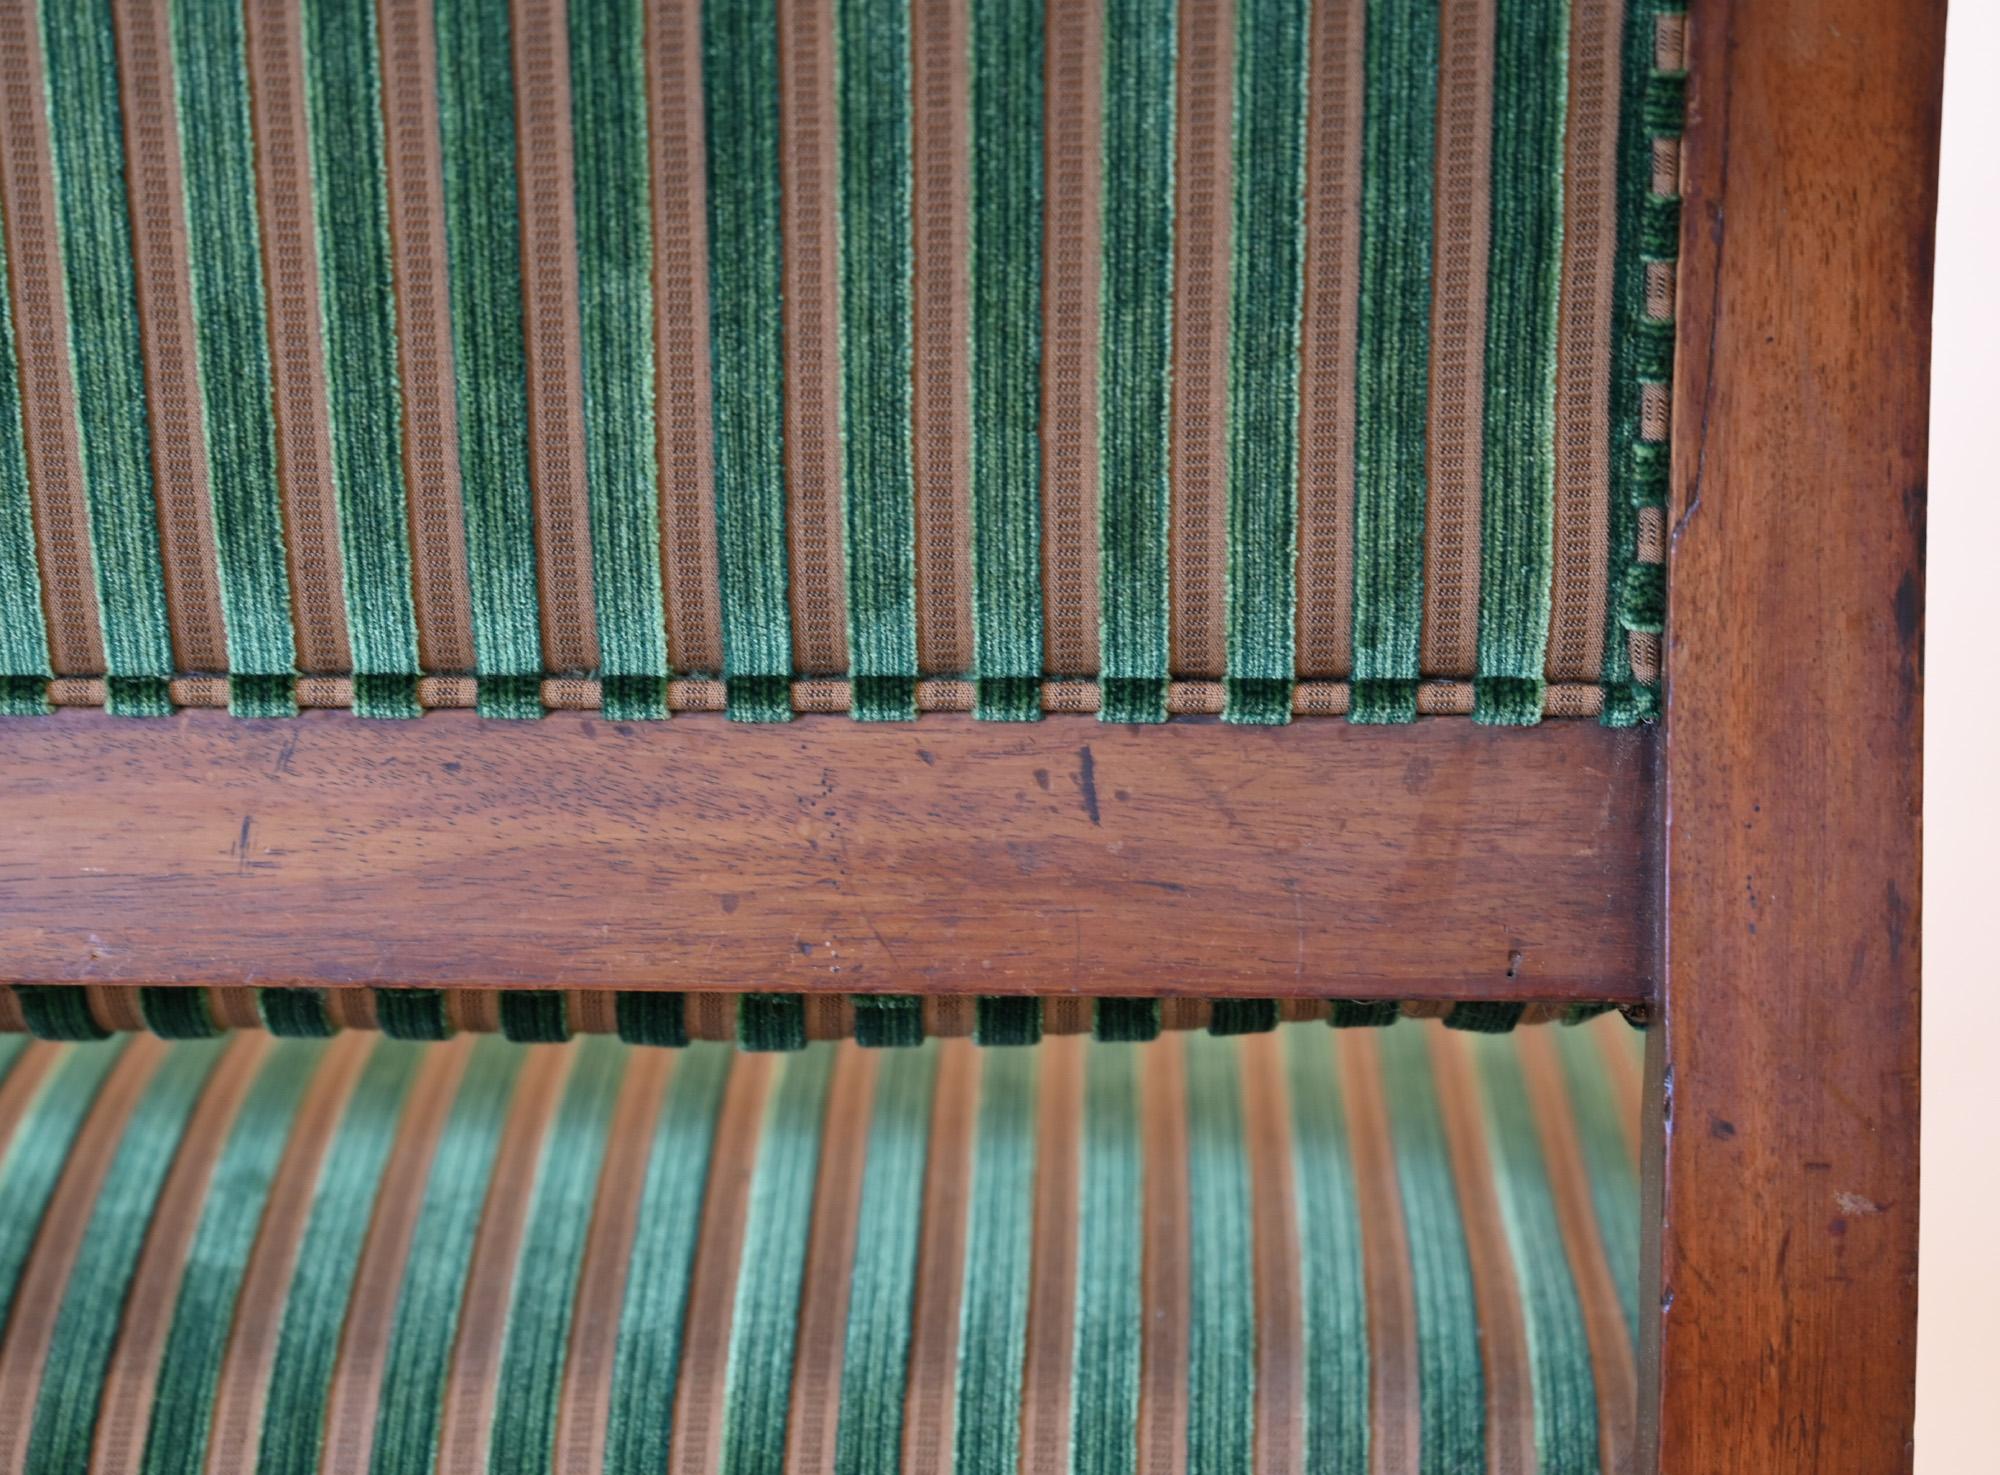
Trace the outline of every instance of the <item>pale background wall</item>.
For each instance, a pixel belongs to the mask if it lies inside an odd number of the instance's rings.
[[[1923,1128],[1917,1475],[1974,1475],[2000,1468],[1992,1422],[2000,1396],[2000,1008],[2000,739],[2000,400],[2000,82],[2000,5],[1993,0],[1952,0],[1949,20],[1934,329],[1925,762]]]

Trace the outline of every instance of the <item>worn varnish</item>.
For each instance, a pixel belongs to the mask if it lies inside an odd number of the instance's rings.
[[[1875,1475],[1910,1468],[1917,1283],[1921,675],[1930,277],[1945,6],[1940,0],[1696,0],[1680,278],[1667,687],[1664,1024],[1653,1057],[1654,1166],[1647,1219],[1652,1333],[1642,1411],[1665,1475],[1792,1471]]]
[[[145,722],[73,711],[0,724],[0,954],[12,982],[440,984],[832,990],[1641,999],[1651,978],[1649,734],[1562,721],[1521,732],[1442,718],[1380,730],[1324,720],[1263,729],[1187,720],[1141,730],[1071,716],[1016,726],[935,714],[901,729],[825,717],[760,728],[703,716],[624,726],[573,713],[513,724],[450,711],[399,724],[324,712],[268,724],[204,712]]]

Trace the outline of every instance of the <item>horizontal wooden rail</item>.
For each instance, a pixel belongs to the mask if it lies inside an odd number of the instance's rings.
[[[1444,718],[1391,729],[1317,720],[1261,729],[1190,720],[1137,730],[1074,717],[1013,726],[938,715],[895,728],[822,717],[762,728],[702,716],[629,726],[571,713],[511,724],[450,712],[394,724],[323,712],[271,723],[193,712],[151,722],[74,711],[0,723],[0,979],[30,983],[440,985],[942,992],[1642,1000],[1653,981],[1651,734],[1564,720],[1522,732]]]

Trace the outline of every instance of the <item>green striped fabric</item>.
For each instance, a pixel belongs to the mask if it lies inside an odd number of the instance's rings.
[[[7,1468],[70,1469],[126,1449],[156,1475],[203,1468],[212,1451],[260,1449],[259,1468],[486,1469],[777,1471],[809,1458],[855,1472],[1015,1470],[1033,1445],[1073,1475],[1155,1468],[1154,1450],[1185,1446],[1189,1469],[1366,1469],[1391,1420],[1417,1430],[1404,1469],[1486,1470],[1489,1450],[1520,1450],[1507,1469],[1606,1471],[1632,1438],[1633,1346],[1589,1344],[1584,1322],[1628,1294],[1636,1253],[1636,1061],[1621,1025],[1599,1020],[1542,1049],[1415,1024],[1340,1035],[1307,1025],[1250,1041],[1202,1036],[974,1054],[964,1041],[884,1056],[828,1043],[776,1063],[712,1044],[664,1057],[639,1094],[641,1058],[620,1042],[333,1045],[307,1041],[27,1044],[0,1066],[0,1447]],[[1372,1393],[1385,1368],[1408,1365],[1422,1416]],[[466,1345],[473,1319],[498,1331],[494,1347]],[[643,1181],[613,1183],[612,1153]],[[1273,1295],[1297,1315],[1260,1321]],[[39,1232],[59,1215],[75,1238]]]
[[[851,1037],[867,1048],[919,1047],[928,1038],[970,1037],[983,1046],[1033,1046],[1047,1034],[1090,1034],[1105,1042],[1146,1042],[1166,1031],[1204,1031],[1217,1037],[1269,1033],[1286,1021],[1320,1020],[1339,1028],[1371,1028],[1436,1012],[1432,1003],[1311,999],[1099,998],[1083,1009],[1035,996],[870,995],[812,996],[800,993],[694,994],[648,990],[620,991],[610,1009],[594,990],[510,989],[493,998],[482,990],[392,988],[350,991],[283,987],[215,990],[166,986],[138,989],[137,1028],[166,1039],[203,1038],[228,1028],[257,1025],[286,1038],[324,1038],[348,1029],[372,1029],[397,1040],[441,1041],[457,1032],[496,1033],[520,1043],[559,1043],[575,1035],[614,1034],[629,1044],[677,1048],[700,1040],[728,1042],[758,1053],[800,1052],[814,1040]],[[114,1011],[105,993],[74,985],[0,985],[0,1041],[10,1030],[48,1040],[98,1039],[131,1025],[129,1014]],[[1442,1023],[1456,1032],[1507,1033],[1524,1024],[1575,1023],[1613,1009],[1611,1004],[1554,1006],[1467,1002],[1450,1006]]]
[[[385,718],[456,706],[511,719],[576,708],[628,721],[699,709],[762,722],[827,711],[879,722],[953,710],[1004,721],[1075,711],[1125,723],[1201,714],[1257,724],[1325,714],[1378,724],[1453,713],[1504,726],[1564,715],[1626,725],[1655,712],[1678,190],[1666,170],[1681,118],[1680,0],[1251,0],[1195,11],[1167,0],[845,0],[796,15],[771,0],[442,0],[413,11],[335,0],[264,10],[205,0],[167,7],[162,59],[102,0],[40,0],[7,24],[0,88],[46,126],[0,183],[0,716],[89,704],[140,716],[192,705],[268,717],[324,706]]]

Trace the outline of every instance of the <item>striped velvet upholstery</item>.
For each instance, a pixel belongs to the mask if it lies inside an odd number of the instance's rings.
[[[218,705],[249,716],[331,705],[385,718],[456,705],[507,718],[578,706],[632,719],[715,707],[749,720],[828,710],[883,720],[944,708],[1004,719],[1080,710],[1127,722],[1198,712],[1263,723],[1311,713],[1385,722],[1454,711],[1509,725],[1556,713],[1626,723],[1650,714],[1657,653],[1684,0],[0,0],[0,711],[100,703],[130,715]]]
[[[497,1033],[522,1043],[559,1042],[575,1036],[616,1035],[628,1044],[674,1046],[700,1041],[735,1043],[750,1051],[802,1050],[811,1042],[854,1038],[866,1047],[903,1047],[934,1039],[970,1038],[981,1044],[1030,1044],[1046,1036],[1087,1034],[1106,1041],[1142,1042],[1166,1032],[1201,1030],[1224,1036],[1269,1032],[1284,1022],[1322,1020],[1340,1027],[1382,1027],[1402,1016],[1439,1018],[1450,1028],[1504,1034],[1519,1024],[1576,1023],[1610,1010],[1609,1004],[1275,999],[1124,998],[796,993],[744,994],[590,990],[224,988],[0,985],[0,1035],[25,1033],[46,1040],[83,1041],[139,1030],[170,1039],[208,1038],[227,1029],[263,1029],[287,1038],[326,1038],[347,1029],[377,1030],[395,1039],[442,1040],[460,1032]]]
[[[1418,1024],[1343,1033],[1303,1024],[1243,1041],[1194,1036],[1126,1046],[1053,1039],[1034,1049],[978,1051],[958,1040],[885,1054],[823,1043],[789,1056],[631,1050],[612,1038],[528,1047],[503,1041],[285,1040],[250,1032],[205,1042],[0,1043],[0,1468],[45,1471],[956,1471],[1581,1471],[1630,1467],[1635,1397],[1637,1059],[1630,1030],[1603,1020],[1579,1029],[1479,1038]]]

